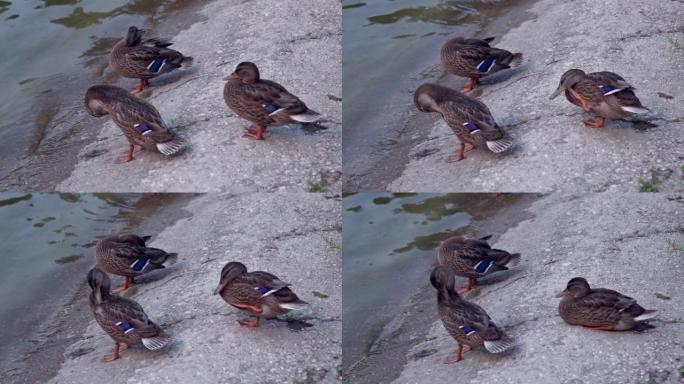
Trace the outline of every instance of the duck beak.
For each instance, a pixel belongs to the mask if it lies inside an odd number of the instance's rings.
[[[559,85],[557,89],[557,90],[548,98],[552,100],[553,99],[560,95],[564,90],[563,86],[561,85]]]
[[[228,284],[228,282],[224,280],[223,280],[219,282],[218,286],[214,289],[213,294],[215,295],[220,294],[220,293]]]
[[[567,289],[561,292],[554,296],[557,298],[560,298],[567,295],[568,292]]]
[[[237,80],[241,79],[240,76],[235,73],[232,73],[232,74],[228,76],[223,79],[224,81],[233,80]]]

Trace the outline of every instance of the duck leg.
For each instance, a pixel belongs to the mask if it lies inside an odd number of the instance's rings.
[[[247,132],[243,137],[247,138],[251,140],[264,140],[264,134],[266,129],[265,128],[260,126],[255,126],[257,127],[251,127],[246,129]]]
[[[457,162],[463,160],[465,156],[464,155],[465,153],[471,151],[474,147],[470,144],[462,143],[461,142],[459,151],[457,155],[447,161],[450,162]]]
[[[133,88],[134,89],[130,92],[134,95],[140,93],[144,90],[145,86],[147,86],[149,85],[149,81],[146,79],[140,79],[140,84]]]
[[[124,282],[112,292],[117,294],[127,289],[128,289],[133,282],[133,277],[126,276]]]
[[[582,96],[577,92],[571,88],[568,88],[568,90],[580,103],[582,108],[585,112],[589,112],[590,110],[587,103],[586,102]]]
[[[583,122],[587,127],[594,128],[601,128],[603,127],[605,122],[605,118],[598,118],[596,119],[592,119],[583,121]]]
[[[128,151],[127,156],[119,158],[114,162],[117,164],[123,164],[132,161],[133,159],[134,148],[135,146],[131,144],[129,147]]]
[[[469,82],[465,85],[462,91],[464,93],[472,91],[476,86],[479,82],[480,81],[476,78],[470,78]]]
[[[459,294],[464,294],[470,291],[476,284],[476,279],[474,278],[469,278],[469,280],[467,284],[458,291]]]
[[[144,150],[144,147],[143,147],[139,145],[134,145],[133,155],[134,154],[140,152]]]
[[[115,346],[111,355],[107,356],[102,360],[105,362],[111,362],[120,358],[120,354],[119,356],[120,350],[120,344],[119,342],[115,342]]]
[[[454,356],[455,357],[449,358],[445,361],[445,364],[451,364],[459,362],[462,358],[462,354],[467,352],[471,350],[472,349],[471,347],[466,345],[465,347],[461,344],[459,344]]]
[[[241,326],[249,328],[254,328],[258,327],[260,318],[258,317],[251,317],[247,318],[238,320],[238,322]]]

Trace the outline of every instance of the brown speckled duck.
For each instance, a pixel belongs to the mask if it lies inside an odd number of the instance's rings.
[[[580,69],[572,69],[565,72],[562,76],[558,88],[549,98],[553,99],[564,92],[567,99],[572,103],[579,106],[586,112],[592,112],[600,118],[583,121],[586,126],[593,128],[603,127],[606,119],[618,120],[623,119],[636,113],[645,113],[650,111],[641,104],[634,92],[634,88],[620,76],[611,72],[596,72],[587,74]]]
[[[148,236],[141,237],[133,234],[115,234],[103,238],[99,240],[96,246],[96,262],[98,266],[107,272],[121,276],[125,276],[125,280],[115,293],[121,292],[134,283],[134,277],[148,272],[157,269],[165,268],[164,264],[173,264],[177,259],[177,253],[168,253],[160,249],[147,247],[146,242],[151,238]]]
[[[442,47],[440,51],[440,58],[442,65],[446,71],[461,77],[466,77],[470,79],[469,83],[464,87],[463,92],[468,92],[475,88],[480,78],[487,76],[505,69],[519,66],[522,61],[522,53],[514,53],[501,49],[489,47],[489,43],[495,38],[478,39],[470,38],[457,37],[447,41]]]
[[[245,311],[255,316],[245,319],[237,320],[240,325],[247,327],[254,328],[258,326],[260,317],[271,319],[293,310],[303,310],[308,303],[300,300],[294,292],[289,288],[290,284],[282,281],[275,275],[261,271],[247,272],[246,266],[239,262],[228,262],[221,271],[220,281],[213,294],[220,294],[223,299],[232,306]]]
[[[125,350],[131,345],[142,343],[147,349],[156,350],[163,348],[170,341],[170,337],[156,324],[150,320],[141,306],[136,302],[130,299],[110,294],[110,280],[106,273],[97,268],[93,268],[87,275],[87,280],[92,291],[89,298],[90,307],[95,319],[102,329],[116,342],[112,355],[105,358],[104,361],[109,362],[120,358],[119,353]]]
[[[657,316],[657,310],[647,310],[637,304],[636,300],[613,290],[600,288],[591,288],[585,278],[575,277],[568,282],[566,289],[557,296],[562,298],[559,304],[559,313],[565,322],[572,325],[579,325],[595,329],[611,331],[620,331],[633,329],[642,322]]]
[[[459,161],[463,159],[466,152],[478,146],[485,145],[493,152],[500,153],[511,147],[514,141],[503,129],[499,127],[485,104],[474,98],[465,95],[455,90],[436,84],[427,83],[422,85],[414,92],[414,103],[421,112],[436,112],[441,114],[443,118],[461,142],[458,155],[449,161]]]
[[[179,52],[168,48],[172,43],[159,39],[142,40],[144,31],[131,25],[126,36],[114,46],[109,59],[110,65],[115,72],[124,77],[140,79],[140,84],[133,89],[133,93],[143,92],[144,87],[148,85],[150,79],[172,71],[178,68],[190,66],[193,61],[192,57],[185,56]]]
[[[432,271],[430,278],[431,283],[438,292],[437,300],[439,316],[448,333],[458,342],[458,348],[454,357],[447,360],[446,363],[456,363],[462,359],[462,353],[479,346],[484,346],[489,353],[501,353],[514,346],[514,341],[503,332],[480,306],[462,299],[454,289],[454,272],[448,268],[439,266]]]
[[[438,253],[437,257],[439,265],[451,268],[457,275],[467,277],[470,281],[458,292],[463,294],[469,291],[476,283],[476,279],[498,271],[506,270],[518,264],[520,260],[520,254],[516,253],[512,254],[504,250],[496,249],[492,249],[488,243],[489,236],[478,239],[471,239],[460,236],[456,236],[443,241],[438,248]]]
[[[125,163],[133,160],[133,154],[146,148],[155,148],[164,155],[169,156],[175,154],[185,147],[185,142],[169,129],[154,106],[146,101],[131,95],[122,88],[109,85],[95,85],[88,89],[85,96],[85,107],[89,114],[96,117],[110,115],[111,119],[123,132],[129,143],[129,149],[126,157],[118,159],[116,163]]]
[[[281,85],[272,81],[261,79],[259,72],[255,64],[250,62],[241,62],[236,68],[232,74],[223,80],[227,80],[224,87],[224,99],[229,108],[239,116],[253,123],[255,127],[246,128],[247,133],[245,137],[254,140],[263,140],[267,127],[295,123],[312,123],[320,119],[320,115],[306,106],[298,97],[290,93]]]

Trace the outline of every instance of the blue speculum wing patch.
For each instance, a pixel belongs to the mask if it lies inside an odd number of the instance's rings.
[[[260,292],[259,293],[263,295],[270,291],[270,288],[264,287],[260,287],[256,289]]]
[[[143,123],[138,123],[140,124],[135,124],[134,126],[139,133],[143,135],[146,135],[152,133],[152,130],[147,125]]]
[[[484,259],[476,264],[474,268],[475,272],[480,273],[485,273],[489,268],[493,260],[489,259]]]
[[[480,131],[479,127],[475,124],[473,123],[467,122],[462,125],[467,128],[471,135],[472,134],[473,134]]]
[[[489,71],[495,62],[495,59],[491,57],[488,57],[480,63],[478,64],[477,69],[479,72],[483,72],[485,73],[489,72]]]
[[[126,322],[117,322],[116,324],[119,328],[119,329],[125,333],[128,333],[134,330],[134,327],[128,323]]]
[[[614,90],[615,89],[608,85],[603,85],[601,88],[602,91],[604,95],[605,95]]]
[[[138,259],[133,263],[131,265],[131,269],[137,272],[138,272],[142,271],[149,261],[149,257],[145,257]]]
[[[157,58],[148,65],[147,68],[150,72],[156,73],[160,71],[163,67],[166,61],[166,59],[161,58]]]
[[[266,110],[270,113],[272,113],[279,109],[278,108],[276,105],[272,104],[267,104],[263,105]]]
[[[475,332],[475,329],[468,325],[462,325],[464,326],[459,326],[459,327],[467,336]]]

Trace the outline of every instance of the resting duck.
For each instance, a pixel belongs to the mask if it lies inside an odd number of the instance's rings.
[[[463,89],[463,92],[468,92],[474,89],[478,83],[480,78],[487,76],[505,69],[520,66],[523,57],[521,53],[512,53],[506,50],[489,47],[489,43],[495,38],[478,39],[457,37],[447,41],[442,47],[440,51],[440,57],[441,63],[446,71],[458,76],[471,78],[469,82]]]
[[[460,140],[460,149],[457,155],[450,162],[463,160],[465,153],[478,146],[485,145],[492,151],[496,153],[503,152],[512,146],[513,140],[503,129],[498,126],[486,105],[474,98],[465,95],[455,90],[436,84],[427,83],[422,85],[414,92],[414,103],[420,112],[435,112],[440,113],[445,121]]]
[[[255,64],[250,62],[241,62],[236,68],[232,74],[225,78],[226,82],[224,88],[224,99],[229,108],[239,116],[253,123],[255,127],[247,128],[245,137],[254,140],[264,140],[264,134],[268,126],[274,126],[295,123],[311,123],[320,119],[320,115],[306,106],[298,97],[290,93],[281,85],[272,81],[261,79],[259,72]]]
[[[637,304],[636,300],[613,290],[600,288],[591,288],[587,280],[581,277],[575,277],[568,282],[566,289],[556,296],[562,298],[559,304],[559,313],[565,322],[572,325],[579,325],[601,330],[614,331],[629,330],[638,326],[642,322],[657,316],[657,310],[647,310]]]
[[[275,275],[261,271],[247,272],[246,266],[239,262],[229,262],[223,267],[219,283],[213,294],[219,294],[230,305],[256,316],[245,319],[237,320],[240,325],[247,327],[254,328],[258,326],[260,317],[271,319],[293,310],[303,310],[308,303],[300,300],[294,292],[289,288],[290,284],[282,281]]]
[[[169,156],[178,152],[185,147],[185,142],[169,129],[154,106],[142,99],[132,96],[122,88],[108,85],[95,85],[88,89],[85,96],[85,106],[87,111],[91,116],[98,117],[109,114],[112,120],[123,132],[129,143],[129,149],[126,157],[118,159],[116,163],[125,163],[133,160],[133,154],[147,148],[155,148],[164,155]]]
[[[454,281],[454,272],[448,268],[439,266],[432,271],[430,278],[431,283],[438,292],[437,299],[439,316],[448,333],[457,341],[458,345],[455,357],[447,359],[446,363],[456,363],[462,359],[462,353],[482,345],[489,353],[501,353],[514,346],[514,341],[503,332],[480,306],[462,299],[453,287]]]
[[[566,98],[572,103],[581,107],[586,112],[592,112],[600,118],[583,121],[586,126],[593,128],[603,127],[606,119],[623,119],[636,113],[645,113],[650,110],[643,106],[635,94],[634,88],[620,76],[612,72],[596,72],[587,74],[580,69],[570,69],[562,75],[558,88],[549,98],[553,99],[565,91]]]
[[[470,280],[458,293],[463,294],[471,290],[476,283],[477,279],[498,271],[506,270],[518,264],[520,260],[520,254],[516,253],[512,254],[504,250],[492,249],[487,241],[491,236],[484,237],[479,239],[470,239],[458,236],[447,239],[439,245],[437,257],[439,265],[451,268],[457,275],[466,277]]]
[[[121,76],[140,79],[140,84],[132,90],[133,94],[141,92],[149,84],[148,80],[181,67],[189,67],[193,61],[192,57],[185,56],[179,52],[168,48],[172,43],[159,39],[150,39],[143,41],[142,36],[144,31],[131,25],[126,36],[115,45],[110,55],[109,62],[113,70]]]
[[[141,343],[150,350],[159,350],[169,343],[170,337],[156,324],[150,320],[141,306],[136,302],[130,299],[110,294],[110,280],[106,273],[96,267],[88,272],[87,280],[92,291],[89,298],[90,307],[95,319],[102,329],[116,342],[112,355],[105,358],[104,361],[110,362],[120,358],[119,354],[133,344]]]
[[[115,234],[103,238],[97,242],[96,249],[96,261],[97,265],[107,272],[121,276],[125,276],[125,279],[121,286],[116,289],[115,293],[121,292],[134,283],[134,277],[156,269],[166,268],[163,264],[173,264],[177,259],[177,253],[168,253],[160,249],[146,247],[146,241],[150,240],[150,236],[141,237],[131,234]]]

